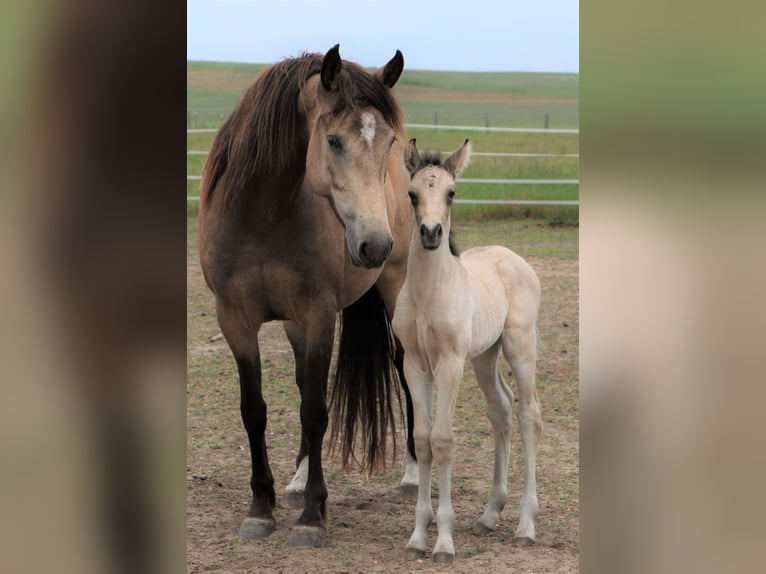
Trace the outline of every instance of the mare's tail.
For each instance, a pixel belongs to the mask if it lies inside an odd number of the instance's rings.
[[[384,303],[375,286],[342,312],[340,331],[340,342],[335,376],[330,398],[330,410],[332,414],[331,452],[340,444],[343,466],[347,469],[350,458],[358,462],[354,453],[357,423],[361,426],[362,467],[372,470],[385,465],[388,430],[394,431],[395,421],[391,398],[396,397],[401,408],[399,388],[395,375],[394,361],[396,349],[394,337]],[[391,432],[394,454],[396,450],[395,432]]]

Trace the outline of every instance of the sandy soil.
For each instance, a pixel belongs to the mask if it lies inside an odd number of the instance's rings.
[[[509,479],[509,500],[497,531],[483,537],[471,535],[471,526],[484,510],[491,480],[493,441],[483,399],[468,365],[460,394],[455,423],[457,443],[453,476],[453,500],[457,517],[455,534],[456,560],[450,567],[436,568],[428,554],[423,561],[405,562],[404,548],[414,524],[414,502],[398,498],[397,487],[404,469],[400,458],[384,475],[366,476],[359,471],[343,472],[338,461],[325,458],[325,473],[328,489],[329,547],[303,551],[286,547],[286,540],[299,511],[280,507],[276,510],[277,529],[266,541],[244,541],[236,533],[249,504],[249,455],[246,436],[239,418],[236,368],[224,340],[210,341],[218,332],[212,296],[204,285],[196,254],[196,218],[189,218],[188,264],[187,519],[187,569],[189,573],[278,572],[429,572],[445,570],[464,573],[509,572],[578,573],[579,490],[578,485],[578,265],[575,257],[527,257],[542,279],[543,301],[539,325],[544,345],[538,360],[538,389],[546,428],[538,461],[538,492],[541,510],[537,523],[537,544],[527,549],[513,545],[521,488],[521,448],[515,431]],[[279,323],[266,324],[260,336],[264,376],[264,393],[270,411],[267,435],[270,461],[279,496],[292,477],[299,436],[298,396],[293,377],[292,353]],[[508,226],[508,246],[514,245],[513,222],[491,224]],[[432,526],[428,543],[432,546],[437,533]]]

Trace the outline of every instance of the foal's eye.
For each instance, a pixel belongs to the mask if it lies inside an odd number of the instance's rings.
[[[340,152],[343,148],[341,140],[338,136],[334,135],[328,135],[327,140],[330,147]]]
[[[456,191],[454,190],[450,190],[448,193],[448,197],[451,199],[453,199],[456,195]]]
[[[409,191],[408,194],[413,206],[417,205],[417,196],[413,191]]]

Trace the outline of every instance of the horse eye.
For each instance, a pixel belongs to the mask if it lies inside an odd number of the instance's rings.
[[[332,148],[339,151],[342,150],[342,143],[339,137],[335,135],[328,135],[327,138],[328,143],[330,146]]]
[[[448,193],[448,197],[451,199],[455,197],[456,193],[456,191],[454,190],[450,190]]]
[[[417,205],[417,197],[415,193],[411,191],[409,191],[408,194],[409,197],[413,205],[413,206]]]

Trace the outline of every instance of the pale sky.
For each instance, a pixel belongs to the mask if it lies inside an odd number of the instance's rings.
[[[386,63],[398,48],[404,54],[406,69],[491,71],[579,72],[579,9],[578,0],[290,0],[187,0],[187,59],[194,60],[257,63],[270,63],[306,51],[323,53],[339,42],[341,57],[369,67],[378,67]]]

